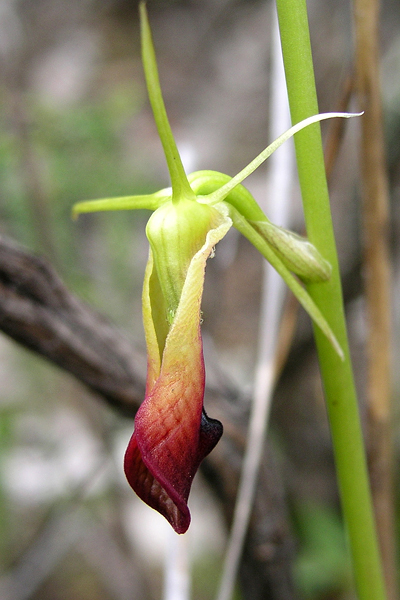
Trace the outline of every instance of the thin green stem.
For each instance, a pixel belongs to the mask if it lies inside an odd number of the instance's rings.
[[[77,203],[73,206],[72,213],[73,218],[76,218],[79,214],[92,212],[107,211],[113,211],[141,209],[155,210],[171,197],[171,188],[166,188],[155,193],[147,195],[141,195],[120,197],[108,198],[84,201]]]
[[[308,237],[322,255],[333,267],[332,277],[328,282],[307,285],[308,291],[326,318],[345,353],[345,360],[341,361],[320,331],[314,328],[333,442],[338,480],[344,517],[348,532],[356,586],[359,600],[382,600],[386,599],[374,522],[363,441],[351,364],[349,354],[338,263],[330,210],[319,124],[314,124],[295,135],[296,152]],[[318,111],[308,25],[306,0],[277,0],[278,15],[292,122],[296,123]]]
[[[141,2],[139,7],[140,11],[141,34],[142,48],[142,57],[148,93],[154,116],[157,128],[165,154],[170,175],[173,193],[172,200],[177,202],[182,196],[191,199],[195,199],[195,195],[190,186],[175,142],[166,111],[162,95],[155,54],[150,27],[147,16],[147,12],[145,3]]]
[[[320,114],[309,115],[306,119],[302,120],[283,133],[258,155],[244,168],[235,176],[230,179],[227,183],[208,196],[208,201],[210,204],[218,202],[225,199],[232,190],[246,178],[250,175],[264,162],[285,142],[301,130],[323,120],[334,118],[349,118],[362,115],[360,113],[324,113]],[[256,214],[251,217],[257,219]],[[246,210],[246,204],[242,207]],[[249,219],[250,215],[246,215]]]

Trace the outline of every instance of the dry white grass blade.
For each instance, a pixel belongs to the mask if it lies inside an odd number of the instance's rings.
[[[167,532],[165,563],[165,574],[163,600],[190,600],[190,571],[189,548],[189,533],[182,535],[177,535],[169,526]]]
[[[258,354],[255,374],[254,393],[248,433],[249,442],[245,454],[232,528],[226,553],[220,587],[217,600],[231,600],[253,503],[255,490],[268,424],[275,377],[274,368],[276,348],[285,287],[284,282],[270,264],[265,262],[260,317]],[[268,206],[261,206],[274,223],[287,227],[293,167],[293,147],[289,144],[285,144],[269,158]],[[271,91],[270,107],[271,113],[270,121],[273,125],[271,135],[273,139],[290,126],[290,121],[286,95],[286,87],[280,45],[277,19],[274,12],[273,21]]]

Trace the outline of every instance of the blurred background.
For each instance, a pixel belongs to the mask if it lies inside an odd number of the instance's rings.
[[[144,211],[87,215],[71,221],[71,206],[84,199],[149,193],[168,185],[168,173],[146,94],[140,58],[137,2],[121,0],[0,0],[0,234],[49,260],[71,291],[106,317],[144,352],[140,294],[148,249],[144,229],[148,214]],[[125,482],[122,468],[123,454],[134,423],[111,408],[72,377],[1,334],[0,339],[0,537],[1,589],[8,600],[150,600],[160,598],[168,527],[161,517],[139,502]],[[262,0],[152,0],[148,5],[166,106],[187,172],[208,168],[234,175],[269,143],[270,51],[272,2]],[[292,346],[276,390],[270,434],[285,497],[293,547],[294,597],[319,600],[351,598],[349,568],[341,522],[328,427],[309,319],[299,310]],[[222,377],[244,397],[250,396],[256,355],[262,259],[247,242],[231,231],[208,266],[203,306],[206,359],[211,365],[210,376]],[[359,124],[349,122],[330,177],[331,202],[344,285],[352,352],[361,402],[365,393],[365,321],[362,280],[358,158]],[[400,286],[398,233],[400,225],[400,6],[398,0],[385,0],[382,9],[382,76],[390,189],[394,367],[399,359]],[[349,0],[308,1],[320,112],[337,110],[353,66],[352,12]],[[187,543],[192,562],[192,600],[213,599],[222,562],[227,529],[220,503],[199,473],[191,496],[192,524]],[[394,368],[393,413],[395,460],[399,453],[398,397],[400,390],[399,372]],[[249,178],[248,187],[261,202],[264,194],[268,165]],[[302,213],[295,189],[291,228],[302,231]],[[329,125],[322,126],[325,140],[329,135]]]

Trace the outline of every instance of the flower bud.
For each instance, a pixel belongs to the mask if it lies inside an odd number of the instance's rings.
[[[254,227],[274,249],[288,269],[300,277],[300,279],[306,282],[321,282],[329,280],[332,270],[330,263],[323,258],[314,245],[310,243],[307,239],[292,232],[273,224],[268,221],[250,221]]]

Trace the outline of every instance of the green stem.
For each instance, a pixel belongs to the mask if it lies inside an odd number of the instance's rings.
[[[171,183],[173,192],[172,197],[172,201],[177,201],[183,197],[194,200],[195,196],[188,182],[169,122],[163,99],[160,85],[157,65],[151,32],[147,16],[146,4],[142,1],[139,6],[141,27],[142,59],[145,75],[148,93],[154,116],[157,128],[164,150],[171,179]]]
[[[328,282],[307,285],[308,291],[326,318],[345,353],[345,360],[341,361],[330,344],[317,328],[314,329],[332,436],[338,480],[344,517],[348,532],[355,579],[359,600],[382,600],[386,598],[373,515],[364,447],[347,338],[339,270],[330,210],[319,124],[314,124],[295,135],[296,155],[308,237],[322,255],[333,267],[332,277]],[[305,0],[277,0],[277,6],[291,115],[293,124],[318,112],[306,4]]]

